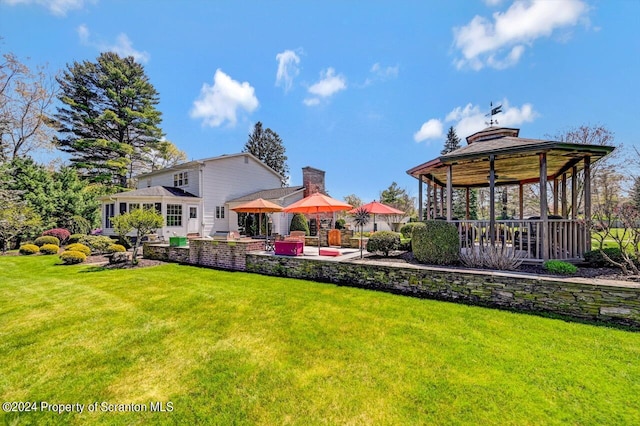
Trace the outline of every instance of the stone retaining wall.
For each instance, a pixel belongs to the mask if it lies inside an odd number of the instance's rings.
[[[359,287],[434,299],[515,310],[551,313],[580,319],[593,320],[640,328],[640,285],[621,282],[584,282],[574,279],[551,278],[499,272],[463,271],[456,269],[422,267],[410,265],[404,266],[351,262],[329,262],[310,259],[262,255],[251,253],[247,255],[246,271],[268,275],[290,277]]]
[[[264,250],[265,240],[244,240],[234,241],[203,239],[190,239],[188,247],[171,247],[165,244],[144,244],[143,249],[143,254],[145,258],[166,261],[191,264],[231,270],[244,271],[246,268],[246,260],[247,252],[252,251]]]

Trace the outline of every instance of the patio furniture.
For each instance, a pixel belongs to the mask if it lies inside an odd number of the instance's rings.
[[[304,245],[301,241],[289,240],[283,241],[277,241],[274,243],[275,255],[295,256],[302,255],[304,249]]]
[[[321,248],[319,251],[319,255],[322,256],[331,256],[333,257],[340,256],[340,251],[336,249],[332,248]]]

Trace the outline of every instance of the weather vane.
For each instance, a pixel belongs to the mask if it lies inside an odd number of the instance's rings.
[[[484,123],[492,127],[495,124],[499,124],[498,121],[493,119],[493,116],[498,114],[502,112],[502,105],[498,105],[494,109],[492,101],[490,104],[490,113],[484,115],[490,117],[490,121]]]

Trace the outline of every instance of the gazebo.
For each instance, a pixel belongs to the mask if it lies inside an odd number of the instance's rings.
[[[525,251],[527,259],[541,261],[550,259],[579,260],[585,251],[590,249],[591,187],[591,165],[613,151],[614,147],[523,138],[519,137],[519,129],[491,126],[468,137],[466,146],[409,169],[407,173],[419,180],[419,217],[423,219],[423,198],[426,184],[427,204],[436,206],[434,210],[428,210],[426,217],[432,219],[439,217],[457,223],[462,248],[480,244],[508,244],[518,250]],[[506,185],[517,186],[519,190],[519,215],[518,219],[496,220],[495,201],[495,188]],[[469,198],[470,188],[489,188],[489,220],[469,220]],[[524,219],[523,187],[531,184],[539,185],[540,200],[539,215]],[[466,217],[462,219],[454,218],[452,212],[453,188],[466,190]],[[577,176],[580,171],[584,171],[583,211],[580,218],[577,211],[578,199]],[[547,182],[552,182],[552,206],[548,204]]]

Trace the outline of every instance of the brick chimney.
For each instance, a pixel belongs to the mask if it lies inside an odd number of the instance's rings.
[[[326,194],[325,189],[325,171],[320,170],[312,167],[302,167],[302,172],[304,191],[304,198],[317,192],[324,194]]]

